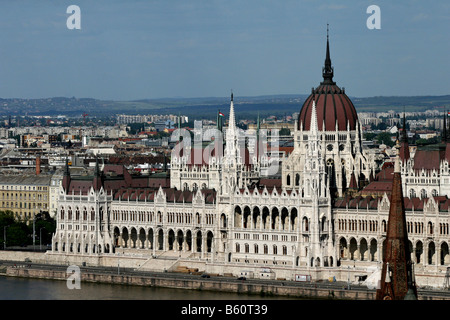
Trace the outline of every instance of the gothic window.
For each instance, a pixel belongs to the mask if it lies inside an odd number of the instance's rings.
[[[298,174],[296,174],[295,181],[295,186],[299,186],[300,175]]]
[[[288,173],[286,180],[287,178],[287,184],[289,187],[290,183],[290,176]]]
[[[303,219],[303,231],[308,232],[309,230],[309,223],[307,218],[305,216]]]
[[[411,189],[409,193],[409,197],[411,198],[415,198],[416,197],[416,193],[414,189]]]
[[[432,192],[432,196],[434,197],[438,196],[438,193],[436,189],[433,189]]]
[[[422,189],[421,192],[421,199],[426,198],[427,197],[427,193],[425,189]]]
[[[433,234],[433,226],[432,222],[429,222],[428,225],[428,232],[429,234]]]

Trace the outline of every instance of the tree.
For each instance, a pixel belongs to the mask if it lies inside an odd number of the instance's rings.
[[[52,235],[56,229],[56,223],[55,219],[51,218],[48,212],[41,212],[35,215],[35,225],[36,239],[39,239],[40,236],[42,236],[41,240],[42,244],[46,244],[51,243]],[[32,236],[33,229],[32,220],[28,227],[29,229],[28,233]],[[32,237],[31,240],[32,242]]]
[[[379,134],[378,134],[377,138],[377,142],[380,144],[384,144],[390,147],[394,146],[395,142],[391,140],[392,136],[392,135],[386,132],[384,132]]]

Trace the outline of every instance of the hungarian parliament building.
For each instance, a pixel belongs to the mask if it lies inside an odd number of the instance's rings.
[[[379,163],[371,151],[363,146],[363,133],[355,107],[343,89],[335,84],[328,39],[321,84],[313,89],[300,110],[293,134],[293,149],[289,154],[271,153],[273,137],[264,136],[258,126],[253,140],[245,141],[236,125],[233,94],[231,98],[227,126],[222,129],[220,117],[216,132],[223,133],[223,140],[216,135],[208,144],[189,144],[190,135],[181,135],[181,128],[170,161],[170,169],[150,175],[134,175],[123,166],[97,163],[92,176],[72,177],[67,164],[59,193],[57,225],[48,254],[61,260],[116,265],[119,258],[121,264],[144,270],[172,271],[184,267],[221,275],[245,276],[292,280],[299,275],[307,275],[316,280],[332,278],[347,280],[349,272],[354,277],[374,278],[381,267],[390,205],[394,166],[393,159]],[[449,130],[444,128],[442,143],[431,148],[410,151],[405,128],[399,135],[396,156],[400,162],[403,195],[409,243],[417,284],[442,287],[450,261],[449,242],[450,145]]]

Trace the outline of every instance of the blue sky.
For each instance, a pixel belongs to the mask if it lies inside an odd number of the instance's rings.
[[[12,1],[0,0],[0,98],[90,97],[100,99],[128,100],[150,98],[228,96],[232,88],[236,96],[250,96],[272,94],[305,94],[321,82],[321,69],[325,60],[326,24],[330,23],[330,39],[331,55],[337,84],[346,88],[346,93],[354,97],[417,95],[439,95],[450,94],[450,29],[450,3],[446,1],[396,1],[230,0],[88,0],[22,0]],[[74,4],[81,8],[81,30],[70,30],[66,28],[67,7]],[[375,4],[381,8],[381,30],[370,30],[366,27],[367,7]]]

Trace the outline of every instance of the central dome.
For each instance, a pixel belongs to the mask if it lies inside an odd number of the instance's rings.
[[[346,131],[348,125],[350,130],[355,130],[358,119],[354,105],[345,93],[345,90],[337,86],[333,79],[334,70],[331,64],[328,35],[327,36],[327,44],[325,64],[322,71],[324,80],[317,88],[313,89],[311,94],[306,100],[303,105],[298,118],[298,129],[303,128],[303,130],[310,131],[310,126],[312,105],[314,100],[316,107],[318,129],[321,131],[335,131],[337,126],[337,131]]]

